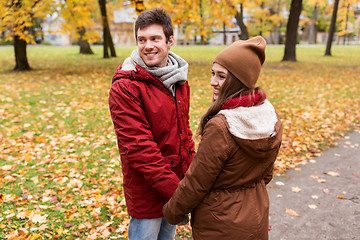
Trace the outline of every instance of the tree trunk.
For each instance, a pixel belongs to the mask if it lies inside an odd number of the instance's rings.
[[[315,5],[313,13],[312,18],[311,24],[309,30],[308,43],[311,44],[315,44],[316,42],[316,27],[317,11],[317,2],[316,5]]]
[[[240,38],[240,39],[245,40],[249,39],[249,34],[246,25],[244,24],[243,17],[243,4],[240,4],[240,14],[237,10],[236,13],[235,18],[238,26],[239,26],[241,31]]]
[[[260,27],[261,25],[259,34],[261,37],[263,33],[262,32],[263,20],[261,16],[260,19]],[[264,2],[262,1],[260,5],[261,11],[262,13],[264,10]]]
[[[108,39],[108,45],[110,49],[111,58],[112,57],[116,57],[116,53],[115,48],[114,46],[112,37],[110,31],[109,25],[108,24],[108,28],[107,32],[108,36],[107,41]]]
[[[224,22],[223,25],[223,45],[226,45],[227,41],[226,30],[226,26]]]
[[[346,17],[345,28],[345,32],[343,40],[343,45],[345,45],[348,35],[347,32],[348,27],[349,13],[350,4],[348,4],[347,7]]]
[[[27,58],[27,49],[26,51],[27,44],[25,40],[19,38],[19,36],[15,35],[14,40],[14,47],[15,55],[16,65],[14,69],[16,71],[26,71],[31,70],[31,67],[29,65]]]
[[[83,40],[83,35],[84,37],[86,31],[85,27],[80,27],[82,28],[78,28],[78,32],[80,36],[79,40],[78,38],[78,43],[80,47],[80,54],[94,54],[92,50],[88,41],[84,39]]]
[[[292,0],[290,10],[289,18],[287,23],[286,38],[284,55],[282,61],[296,61],[296,46],[298,27],[299,19],[302,9],[302,0]]]
[[[274,40],[274,44],[280,44],[280,39],[279,24],[276,24],[275,29]],[[278,6],[276,14],[277,14],[277,17],[279,17],[280,13],[281,0],[278,1]]]
[[[105,58],[109,58],[108,48],[110,48],[111,54],[111,56],[116,57],[116,54],[114,46],[112,40],[109,26],[108,21],[106,9],[106,0],[98,0],[101,12],[103,28],[103,57]]]
[[[201,21],[200,26],[200,31],[201,45],[205,45],[205,41],[204,37],[201,32],[203,32],[204,24],[203,25],[204,20],[203,19],[203,13],[202,0],[199,1],[200,17]]]
[[[335,0],[334,3],[333,11],[332,15],[331,22],[329,30],[328,38],[326,47],[325,56],[331,56],[331,47],[335,30],[336,20],[338,8],[339,2],[339,0]]]

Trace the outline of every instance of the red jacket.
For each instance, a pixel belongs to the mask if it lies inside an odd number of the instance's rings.
[[[160,79],[152,75],[138,65],[135,70],[122,71],[121,64],[114,74],[112,86],[109,95],[109,106],[118,142],[118,146],[122,164],[124,192],[128,211],[131,217],[142,219],[146,219],[163,217],[162,210],[163,205],[168,201],[175,191],[179,182],[184,176],[192,160],[194,153],[194,143],[192,139],[192,133],[189,127],[189,103],[190,89],[188,83],[182,85],[176,84],[176,97],[174,98],[170,91],[165,87]]]

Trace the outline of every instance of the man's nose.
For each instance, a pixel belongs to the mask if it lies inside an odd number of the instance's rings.
[[[150,49],[154,47],[153,46],[152,42],[148,40],[149,41],[146,41],[145,47],[146,49]]]

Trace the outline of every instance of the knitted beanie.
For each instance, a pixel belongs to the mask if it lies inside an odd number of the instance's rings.
[[[224,49],[215,57],[214,62],[219,64],[226,68],[230,72],[245,85],[250,89],[254,89],[260,73],[261,67],[265,60],[265,51],[266,43],[265,39],[260,36],[256,36],[248,40],[239,40],[231,44],[231,45]]]

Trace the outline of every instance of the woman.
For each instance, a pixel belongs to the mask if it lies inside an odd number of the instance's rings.
[[[191,222],[194,240],[229,239],[268,239],[268,225],[269,201],[266,186],[272,178],[274,163],[281,145],[282,126],[274,108],[261,88],[255,87],[265,58],[265,51],[266,41],[259,36],[245,41],[239,40],[220,52],[215,58],[212,69],[211,85],[214,89],[213,95],[214,101],[201,120],[198,131],[202,137],[196,154],[184,178],[179,184],[175,193],[163,209],[164,215],[170,224],[178,224],[184,219],[184,215],[192,212]]]

